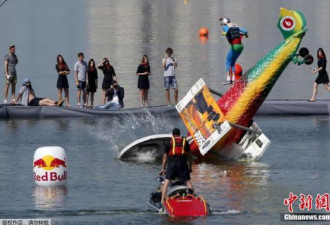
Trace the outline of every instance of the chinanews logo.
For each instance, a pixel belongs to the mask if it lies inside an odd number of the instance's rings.
[[[280,22],[280,25],[282,29],[286,31],[290,31],[294,29],[296,26],[296,22],[294,18],[290,16],[286,16],[282,18]]]

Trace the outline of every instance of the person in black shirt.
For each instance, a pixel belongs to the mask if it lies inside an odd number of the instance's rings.
[[[307,101],[311,102],[315,102],[316,100],[317,89],[319,84],[323,84],[324,88],[328,91],[330,92],[329,79],[326,69],[326,62],[327,64],[326,56],[323,49],[321,48],[319,48],[317,52],[318,63],[317,61],[318,68],[315,68],[312,72],[312,74],[314,74],[318,72],[318,76],[315,81],[313,85],[313,91],[312,98],[309,100]]]
[[[170,181],[178,178],[182,182],[186,184],[187,186],[193,190],[192,184],[190,180],[190,172],[192,172],[192,165],[190,149],[189,144],[185,137],[180,137],[180,131],[178,128],[174,128],[172,132],[172,137],[171,141],[166,144],[165,147],[162,165],[162,169],[161,170],[160,175],[165,175],[165,181],[163,186],[162,193],[161,203],[163,203],[165,198]],[[167,166],[166,171],[164,170],[167,162]]]
[[[90,98],[91,104],[89,107],[93,108],[94,100],[94,93],[96,92],[98,84],[98,74],[97,70],[95,66],[95,62],[94,59],[90,59],[88,65],[87,71],[88,77],[88,83],[86,100],[86,104],[88,105],[88,101],[89,95],[90,93]]]
[[[144,55],[142,58],[141,64],[138,66],[136,74],[138,77],[138,87],[140,90],[140,103],[141,107],[149,107],[148,96],[148,91],[150,87],[149,83],[149,79],[148,76],[150,76],[150,68],[149,61],[147,55]]]
[[[104,60],[96,67],[102,70],[104,74],[104,78],[102,84],[103,96],[102,100],[102,104],[105,104],[106,100],[106,92],[110,87],[112,83],[113,80],[117,80],[116,78],[116,74],[114,69],[107,58],[102,59]]]

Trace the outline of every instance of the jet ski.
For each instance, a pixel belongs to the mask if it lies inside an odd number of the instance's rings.
[[[160,183],[154,192],[151,193],[149,200],[147,203],[152,209],[158,212],[162,212],[163,208],[165,211],[165,213],[171,217],[197,217],[206,216],[210,214],[209,206],[205,199],[201,196],[196,195],[193,190],[185,185],[180,181],[176,181],[171,184],[169,188],[165,197],[164,205],[161,204],[162,187],[164,182],[164,177],[157,177],[157,181]]]

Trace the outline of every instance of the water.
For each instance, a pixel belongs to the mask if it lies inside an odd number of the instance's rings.
[[[131,142],[146,135],[169,132],[173,127],[184,127],[179,117],[149,116],[42,120],[0,120],[0,218],[51,218],[55,224],[154,224],[178,224],[182,222],[193,224],[280,224],[280,213],[288,212],[283,203],[289,192],[311,194],[314,198],[317,193],[327,193],[329,184],[328,166],[329,158],[329,117],[322,116],[304,117],[256,117],[257,121],[272,143],[259,162],[222,162],[214,164],[194,162],[192,178],[197,192],[205,197],[216,212],[211,217],[185,220],[175,220],[149,211],[145,203],[150,193],[158,183],[154,180],[160,169],[160,162],[123,162],[118,159],[118,151]],[[98,62],[105,56],[109,57],[116,70],[120,84],[126,89],[125,105],[132,108],[138,105],[136,69],[144,53],[149,55],[152,70],[150,95],[151,105],[164,104],[162,70],[160,63],[166,48],[171,46],[179,63],[177,74],[181,98],[200,76],[214,89],[224,92],[228,87],[219,85],[224,76],[224,62],[228,47],[227,41],[220,35],[217,17],[226,16],[249,30],[250,37],[244,41],[245,49],[239,60],[245,70],[283,40],[277,28],[278,7],[282,6],[303,11],[306,17],[309,30],[301,45],[307,46],[314,55],[318,47],[323,47],[329,53],[328,42],[329,30],[324,28],[329,20],[330,3],[319,0],[312,3],[308,0],[274,1],[250,0],[229,1],[207,0],[203,1],[189,0],[187,5],[183,0],[115,0],[111,1],[61,0],[53,1],[31,0],[8,0],[0,10],[0,55],[5,55],[9,44],[13,43],[17,45],[19,85],[25,76],[30,78],[38,96],[48,96],[55,99],[57,75],[55,71],[56,55],[60,53],[64,56],[72,71],[78,51],[84,52],[87,60],[92,57]],[[34,149],[47,145],[59,145],[66,149],[69,161],[69,180],[66,188],[39,188],[35,186],[32,174],[32,161]],[[310,73],[313,66],[299,66],[289,65],[268,98],[276,99],[306,99],[310,97],[312,83],[315,78]],[[198,29],[206,25],[210,31],[209,39],[205,44],[199,40]],[[72,105],[76,105],[73,73],[69,75],[70,87],[70,100]],[[318,94],[319,98],[329,99],[329,94],[321,88]],[[100,103],[100,90],[96,102]],[[0,63],[0,72],[4,64]],[[103,77],[101,72],[99,82]]]
[[[160,170],[161,162],[157,161],[146,162],[136,161],[125,162],[118,160],[118,151],[137,138],[156,133],[166,133],[175,126],[184,127],[178,117],[167,118],[160,116],[155,118],[150,116],[86,119],[32,120],[16,120],[0,121],[1,142],[0,169],[0,218],[51,218],[55,224],[95,224],[95,220],[101,224],[148,224],[173,223],[172,219],[165,216],[156,214],[149,210],[146,204],[149,194],[157,185],[155,178]],[[192,178],[196,191],[207,199],[215,214],[205,218],[189,219],[188,224],[280,224],[280,213],[287,212],[287,207],[283,205],[283,200],[288,197],[289,192],[309,194],[316,197],[317,193],[326,193],[330,184],[328,169],[330,141],[327,137],[330,126],[329,116],[312,116],[310,117],[257,117],[256,120],[272,142],[259,162],[230,162],[208,163],[194,162]],[[68,157],[68,170],[69,178],[66,188],[39,188],[34,183],[32,173],[32,160],[35,148],[46,145],[59,145],[66,149]]]
[[[207,0],[203,1],[189,0],[188,4],[184,4],[184,0],[129,0],[125,1],[117,0],[110,1],[104,0],[93,1],[79,0],[61,0],[53,1],[31,0],[8,0],[0,10],[0,26],[3,30],[0,40],[0,55],[6,55],[8,44],[15,43],[17,47],[17,54],[19,58],[18,71],[19,83],[26,77],[30,77],[38,96],[48,96],[55,99],[57,91],[56,86],[57,75],[55,71],[56,55],[62,53],[72,71],[69,76],[70,84],[70,98],[72,105],[76,105],[73,69],[78,51],[85,52],[86,60],[93,57],[98,64],[105,56],[109,58],[117,73],[119,82],[125,89],[126,95],[125,99],[126,107],[134,107],[139,105],[138,96],[136,70],[143,54],[149,55],[152,70],[150,95],[151,105],[165,104],[161,60],[165,53],[165,49],[170,46],[174,49],[174,55],[178,60],[179,65],[177,71],[180,98],[202,76],[209,86],[224,93],[228,87],[220,85],[224,78],[224,63],[228,48],[228,42],[220,34],[220,26],[217,19],[222,16],[228,16],[233,21],[249,30],[249,38],[244,41],[245,49],[238,61],[245,71],[256,63],[260,59],[283,40],[276,26],[280,6],[300,10],[306,15],[308,32],[303,41],[301,46],[307,46],[315,58],[318,47],[323,47],[326,53],[330,52],[327,38],[330,32],[326,27],[325,21],[329,20],[330,3],[319,0],[311,5],[309,0],[273,1],[254,0],[248,1],[243,0],[231,1]],[[315,78],[310,72],[316,64],[312,66],[301,66],[289,65],[276,85],[269,98],[282,99],[308,99],[311,94],[312,84]],[[205,43],[201,43],[198,36],[198,29],[203,26],[207,26],[210,31],[209,40]],[[329,93],[320,87],[319,98],[329,99]],[[96,103],[100,103],[101,98],[99,89],[96,99]],[[99,87],[104,76],[99,70]],[[0,71],[3,71],[3,63],[0,63]]]

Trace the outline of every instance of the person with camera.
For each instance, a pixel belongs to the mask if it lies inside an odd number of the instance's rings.
[[[162,64],[162,65],[164,69],[164,78],[165,94],[168,107],[169,106],[171,106],[170,94],[170,90],[168,89],[172,88],[174,90],[174,94],[175,104],[179,103],[178,102],[178,88],[177,81],[175,75],[175,70],[177,67],[177,60],[172,56],[173,52],[173,49],[171,48],[167,48],[166,51],[166,55],[164,59],[163,57]]]
[[[106,93],[107,91],[110,87],[113,81],[113,80],[117,80],[116,78],[116,74],[114,69],[107,58],[104,58],[102,62],[97,65],[97,68],[102,70],[104,75],[103,81],[102,84],[103,95],[102,96],[102,104],[105,104],[106,100]]]
[[[84,54],[81,52],[79,52],[78,55],[78,61],[75,63],[74,68],[75,76],[75,80],[77,88],[77,104],[78,108],[82,108],[81,99],[81,92],[83,92],[83,106],[85,107],[87,106],[86,101],[87,92],[86,89],[86,85],[88,85],[87,68],[88,67],[86,61],[84,61]]]
[[[118,82],[115,80],[113,81],[112,82],[112,86],[111,84],[110,89],[107,90],[106,95],[107,97],[107,101],[104,105],[95,107],[95,108],[102,109],[108,109],[113,110],[120,109],[124,107],[124,100],[123,102],[124,96],[124,88],[119,86]]]
[[[162,193],[161,203],[163,204],[166,196],[167,190],[171,181],[177,178],[191,189],[194,190],[191,181],[190,174],[192,171],[192,159],[189,144],[185,137],[180,137],[180,131],[177,127],[172,130],[172,135],[173,135],[170,142],[166,143],[164,153],[160,175],[163,176],[165,173],[165,181],[163,186]],[[165,171],[165,169],[167,163],[167,167]]]
[[[10,85],[11,87],[11,92],[12,98],[11,103],[15,103],[15,91],[17,79],[16,66],[18,62],[18,59],[15,53],[15,45],[10,45],[9,48],[9,53],[5,55],[4,64],[5,74],[5,78],[4,97],[4,104],[7,104],[8,102],[8,92]]]

